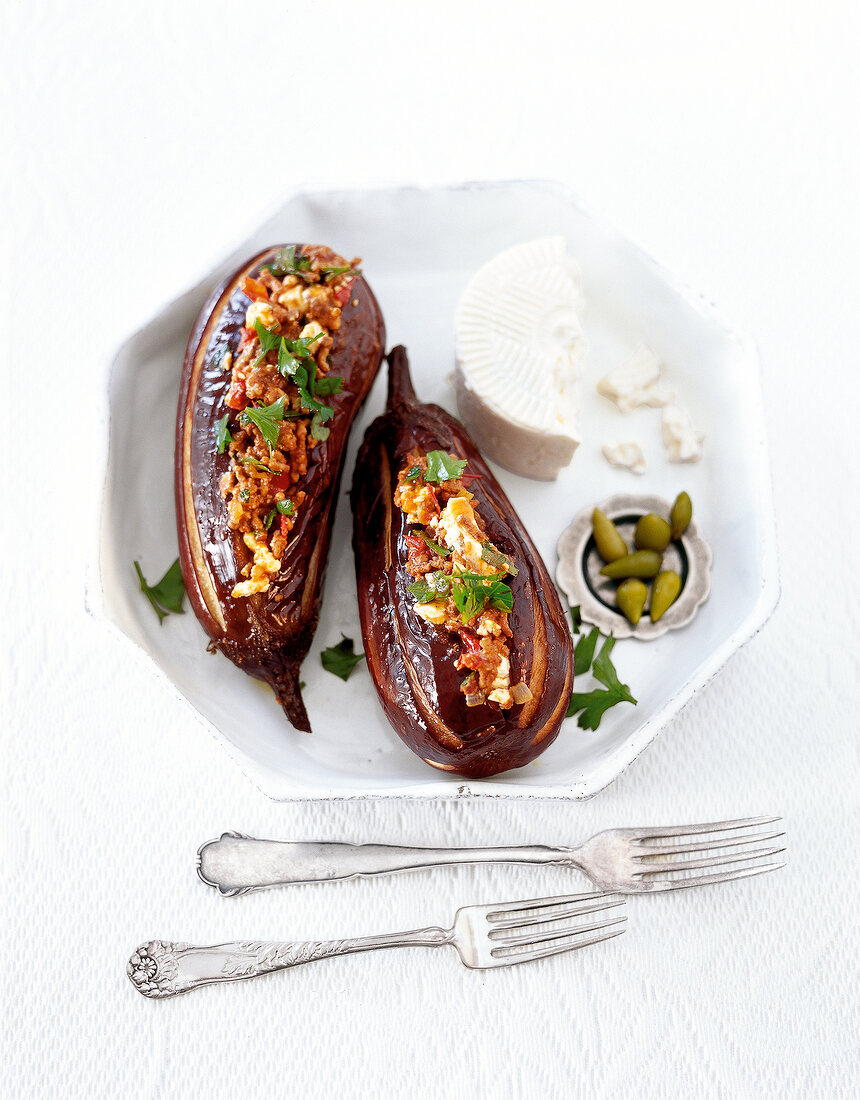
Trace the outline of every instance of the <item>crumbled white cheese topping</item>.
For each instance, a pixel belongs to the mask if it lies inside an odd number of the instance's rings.
[[[240,598],[264,591],[268,588],[271,575],[277,574],[281,566],[280,560],[274,557],[265,542],[257,540],[252,533],[245,533],[242,540],[254,556],[250,569],[250,579],[236,585],[231,594],[233,598]]]
[[[689,412],[673,404],[663,408],[662,419],[663,438],[669,462],[695,462],[701,458],[704,434],[695,429]]]

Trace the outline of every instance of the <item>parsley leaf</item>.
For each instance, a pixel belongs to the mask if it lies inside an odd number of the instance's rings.
[[[249,455],[236,455],[236,459],[239,463],[252,466],[255,468],[276,476],[278,476],[278,471],[272,470],[269,466]]]
[[[453,552],[440,544],[434,541],[427,535],[425,531],[417,530],[412,533],[424,541],[427,546],[437,555],[446,558]]]
[[[249,407],[241,414],[241,421],[246,424],[253,423],[259,430],[269,448],[269,453],[273,454],[278,441],[279,431],[279,425],[285,418],[285,397],[282,397],[269,406]]]
[[[145,579],[138,562],[134,560],[134,567],[137,573],[141,590],[146,596],[158,616],[160,625],[170,612],[179,614],[183,613],[182,606],[185,591],[178,558],[169,568],[161,579],[154,585],[150,586]]]
[[[343,378],[336,376],[328,376],[328,375],[316,380],[315,387],[315,393],[319,396],[328,396],[340,392],[343,388]]]
[[[596,730],[599,726],[603,716],[611,707],[621,702],[628,702],[636,706],[637,701],[632,695],[627,685],[620,682],[610,656],[616,640],[610,636],[605,642],[593,664],[592,669],[595,678],[606,687],[582,693],[573,692],[567,712],[568,718],[580,712],[576,722],[580,728]],[[580,644],[587,639],[581,639]]]
[[[280,335],[266,328],[258,318],[253,325],[258,336],[263,354],[276,349],[282,339]]]
[[[339,266],[327,264],[320,265],[320,272],[324,274],[325,281],[330,282],[341,275],[348,274],[354,278],[361,274],[361,268],[353,268],[348,264],[344,266]]]
[[[467,464],[467,460],[460,460],[453,458],[444,451],[440,450],[427,451],[427,470],[423,479],[428,482],[438,482],[459,478],[462,474]]]
[[[328,417],[323,417],[322,410],[327,406],[322,406],[315,411],[310,427],[310,433],[312,438],[319,441],[323,441],[327,440],[330,434],[330,429],[323,424],[323,419],[328,419]]]
[[[620,682],[610,656],[616,640],[610,636],[605,642],[598,656],[594,661],[592,671],[595,678],[611,691],[618,692],[625,700],[635,704],[636,700],[632,698],[628,686]]]
[[[275,506],[279,514],[286,516],[291,516],[294,512],[294,502],[290,499],[285,501],[277,501]]]
[[[311,264],[311,258],[296,254],[296,245],[288,245],[278,251],[274,259],[268,264],[264,265],[263,269],[267,268],[276,276],[281,278],[289,274],[299,275],[310,270]]]
[[[582,635],[576,644],[574,651],[574,675],[578,676],[587,672],[591,666],[596,645],[600,634],[599,630],[595,627],[586,635]]]
[[[364,653],[354,654],[354,644],[352,639],[342,635],[342,641],[335,646],[329,647],[321,651],[320,656],[322,665],[325,670],[347,681],[356,664],[365,657]]]
[[[468,622],[478,614],[487,603],[493,608],[507,612],[512,611],[513,599],[511,588],[499,579],[482,575],[466,573],[457,573],[451,577],[451,595],[464,623]]]
[[[413,595],[418,603],[425,603],[441,597],[448,597],[451,587],[451,580],[443,571],[435,571],[425,575],[407,588],[408,592]]]
[[[405,476],[404,480],[409,481],[413,481],[421,475],[421,467],[418,465],[413,465],[410,469]]]
[[[267,531],[270,529],[277,513],[275,508],[272,508],[266,518],[264,522],[264,526]]]
[[[215,433],[217,452],[220,454],[224,452],[229,442],[232,442],[233,438],[227,426],[230,415],[229,413],[216,421],[215,429]]]
[[[581,607],[578,605],[570,607],[570,613],[572,624],[572,633],[575,635],[579,635],[582,625]]]
[[[518,571],[509,558],[493,547],[489,542],[484,542],[482,546],[481,556],[484,561],[496,568],[505,568],[508,573],[513,576],[517,575]]]

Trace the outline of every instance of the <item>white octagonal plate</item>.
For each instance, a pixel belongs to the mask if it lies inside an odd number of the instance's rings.
[[[512,182],[432,188],[406,187],[295,193],[208,276],[170,305],[122,346],[110,365],[108,394],[110,434],[100,537],[98,579],[90,588],[90,604],[148,656],[161,675],[199,713],[244,772],[274,799],[412,796],[588,797],[609,783],[766,620],[778,600],[779,587],[757,358],[753,345],[731,329],[701,297],[680,286],[645,253],[588,213],[564,187],[546,182]],[[287,241],[324,242],[347,256],[362,256],[364,269],[385,314],[389,343],[408,346],[418,396],[457,412],[450,380],[454,356],[453,317],[458,295],[475,269],[505,247],[547,234],[561,234],[581,266],[588,351],[583,389],[582,444],[555,484],[528,481],[499,469],[498,476],[554,575],[558,535],[581,508],[619,491],[650,493],[671,500],[683,488],[693,497],[697,527],[713,548],[712,596],[689,627],[648,643],[620,640],[613,655],[620,675],[639,701],[609,711],[597,732],[583,731],[569,718],[555,743],[531,765],[490,779],[465,781],[431,769],[403,745],[386,723],[363,663],[346,684],[322,670],[318,652],[347,634],[360,644],[347,499],[339,503],[319,629],[302,671],[313,735],[295,732],[268,691],[221,656],[206,653],[206,638],[191,612],[159,622],[138,588],[132,562],[137,558],[151,581],[177,556],[172,493],[173,432],[181,363],[192,320],[213,285],[247,256],[266,246]],[[644,409],[625,416],[594,392],[594,383],[643,340],[663,358],[666,380],[706,435],[704,459],[694,467],[668,464],[662,448],[659,410]],[[603,441],[637,438],[646,453],[649,471],[641,478],[609,467],[600,453]],[[343,485],[349,487],[356,449],[368,424],[383,409],[384,369],[351,433]]]

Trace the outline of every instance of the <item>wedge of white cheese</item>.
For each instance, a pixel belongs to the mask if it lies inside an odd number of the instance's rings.
[[[519,475],[553,481],[562,467],[568,465],[580,440],[576,425],[578,406],[577,382],[586,345],[579,316],[582,303],[577,264],[568,257],[564,237],[545,237],[507,249],[479,269],[463,291],[456,312],[457,365],[455,379],[459,413],[479,448],[496,462]]]

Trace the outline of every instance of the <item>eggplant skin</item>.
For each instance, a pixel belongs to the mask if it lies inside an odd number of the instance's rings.
[[[521,521],[462,425],[437,405],[419,404],[412,388],[405,349],[397,346],[389,355],[389,395],[385,414],[370,425],[357,458],[351,495],[354,520],[353,542],[363,643],[369,669],[386,716],[401,739],[427,763],[439,769],[471,778],[485,777],[527,764],[555,740],[567,710],[573,683],[572,644],[564,610],[548,572]],[[467,473],[481,475],[469,486],[493,544],[516,561],[518,575],[507,578],[514,598],[510,616],[511,683],[526,680],[534,698],[505,712],[488,705],[468,708],[459,687],[462,674],[454,666],[462,645],[458,638],[423,621],[412,610],[414,599],[406,590],[413,578],[407,573],[406,516],[393,502],[398,473],[411,450],[442,449],[468,461]]]
[[[330,354],[331,372],[344,378],[343,389],[331,398],[335,410],[328,439],[310,452],[308,470],[299,487],[307,492],[279,572],[265,592],[235,600],[230,594],[250,556],[238,535],[228,527],[226,504],[219,491],[219,480],[229,463],[229,454],[216,454],[215,421],[227,411],[224,402],[231,374],[220,369],[220,355],[227,341],[235,351],[249,300],[239,287],[244,276],[256,276],[283,246],[278,244],[253,256],[214,290],[196,318],[187,345],[180,386],[175,447],[175,503],[182,574],[191,605],[211,641],[209,649],[219,650],[247,673],[270,684],[291,723],[299,730],[311,732],[299,685],[299,668],[309,649],[318,621],[324,576],[349,430],[378,372],[385,349],[385,326],[379,306],[367,282],[360,276],[353,283]]]

